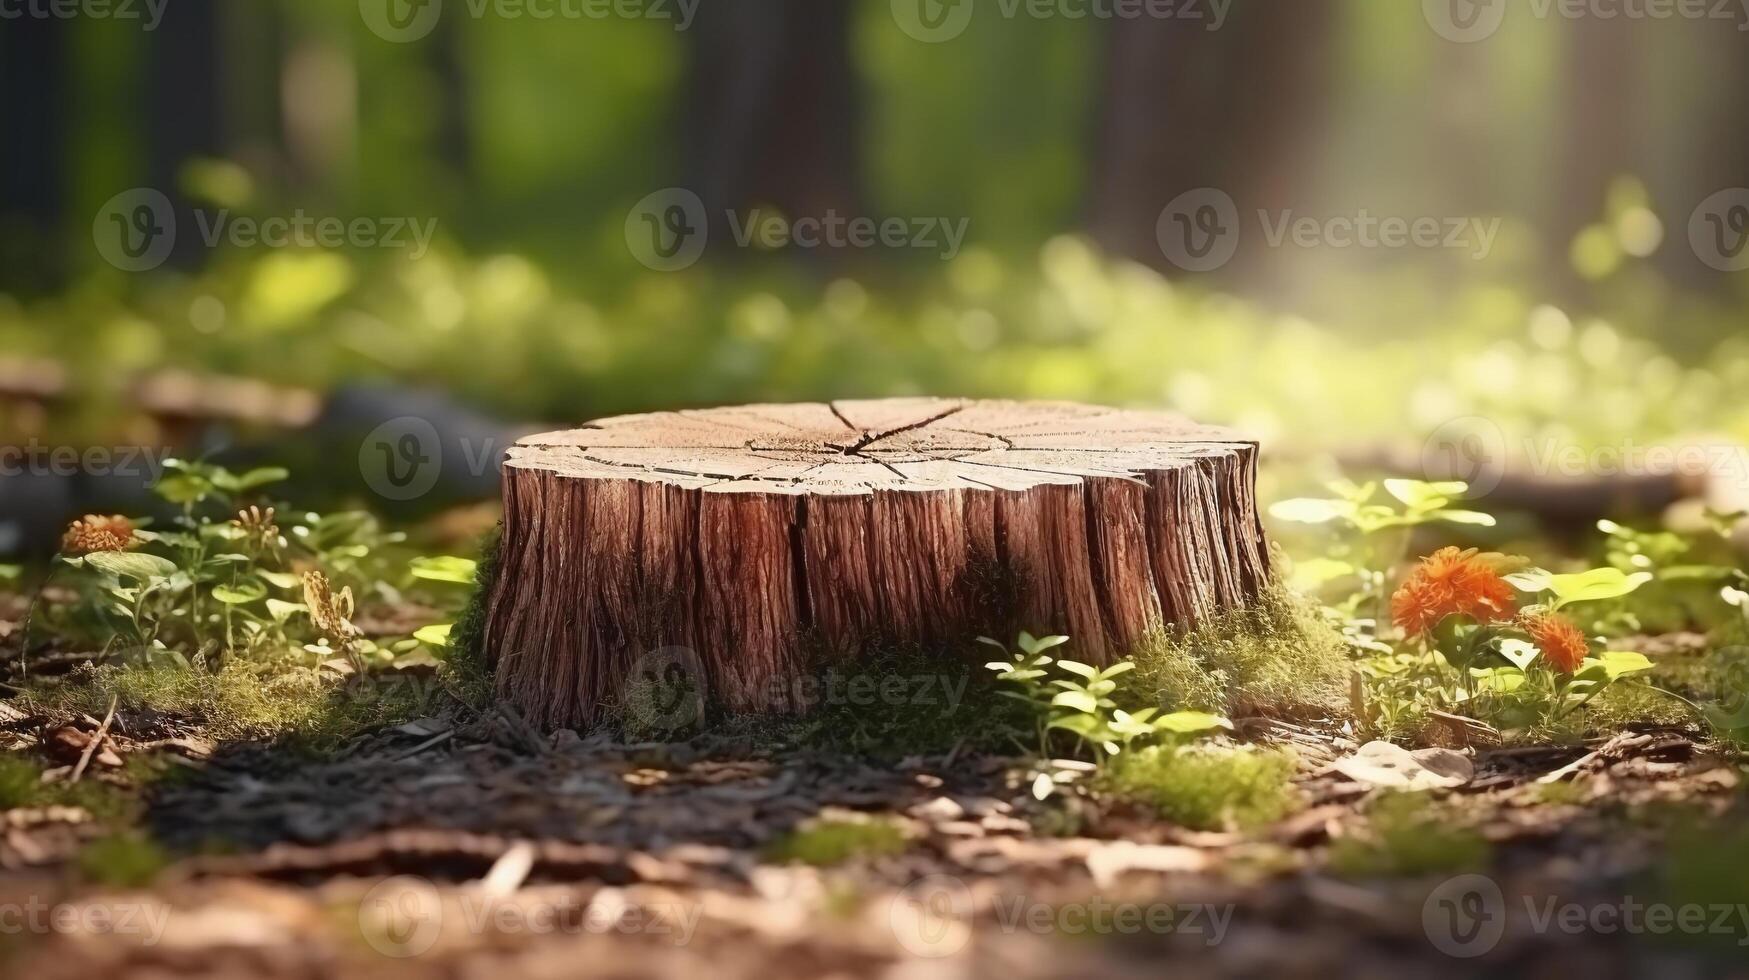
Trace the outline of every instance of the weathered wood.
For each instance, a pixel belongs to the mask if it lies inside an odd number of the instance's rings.
[[[902,399],[746,407],[625,416],[520,440],[504,466],[505,525],[499,573],[489,602],[486,644],[500,694],[543,727],[579,725],[596,720],[641,655],[670,646],[692,649],[710,696],[731,711],[793,710],[785,680],[826,660],[849,660],[875,642],[954,644],[980,633],[1008,635],[1021,628],[1072,634],[1078,657],[1107,662],[1164,624],[1188,624],[1253,597],[1269,578],[1267,552],[1253,494],[1257,446],[1225,430],[1197,425],[1177,416],[1059,403]]]

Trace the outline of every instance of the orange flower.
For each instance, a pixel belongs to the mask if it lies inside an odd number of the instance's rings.
[[[1570,674],[1577,670],[1589,653],[1589,641],[1582,631],[1566,618],[1551,613],[1522,617],[1520,624],[1551,665],[1561,672]]]
[[[120,516],[108,516],[88,515],[72,523],[64,534],[61,547],[63,553],[70,556],[80,556],[96,552],[115,551],[125,551],[135,543],[134,530],[130,521]]]
[[[1423,559],[1392,597],[1392,620],[1410,636],[1425,635],[1449,615],[1466,615],[1483,623],[1508,620],[1514,614],[1515,594],[1510,585],[1472,549],[1464,551],[1451,546]]]

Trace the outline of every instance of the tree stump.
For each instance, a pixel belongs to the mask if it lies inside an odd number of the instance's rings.
[[[1246,603],[1269,579],[1266,545],[1254,498],[1257,445],[1228,432],[1168,414],[1077,405],[921,398],[742,407],[623,416],[522,439],[510,450],[503,472],[505,516],[498,574],[487,607],[485,646],[499,694],[541,727],[579,726],[598,720],[642,655],[684,647],[708,697],[732,712],[793,710],[796,677],[884,643],[956,645],[980,633],[1008,638],[1021,629],[1067,633],[1077,658],[1108,663],[1163,626],[1194,624],[1212,612]]]

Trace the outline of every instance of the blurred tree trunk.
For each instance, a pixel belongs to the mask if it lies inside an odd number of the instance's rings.
[[[280,68],[287,54],[284,14],[279,3],[256,3],[247,5],[230,4],[224,17],[225,81],[225,136],[229,155],[259,179],[270,182],[281,180],[288,167],[284,142],[283,102],[280,91]]]
[[[1691,165],[1681,176],[1684,185],[1659,202],[1659,211],[1666,221],[1666,241],[1660,251],[1661,267],[1675,281],[1690,288],[1730,293],[1740,277],[1719,271],[1698,258],[1689,239],[1689,225],[1698,207],[1718,192],[1733,188],[1749,188],[1749,32],[1719,30],[1713,22],[1695,23],[1690,41],[1702,54],[1706,68],[1704,87],[1708,99],[1687,122],[1694,141],[1689,146]]]
[[[1180,193],[1203,187],[1216,187],[1232,197],[1242,216],[1292,206],[1306,162],[1297,152],[1328,100],[1333,41],[1340,14],[1339,0],[1292,0],[1288,3],[1233,5],[1221,30],[1209,30],[1207,21],[1170,17],[1115,21],[1110,26],[1103,104],[1096,134],[1087,222],[1094,237],[1110,251],[1168,269],[1154,233],[1162,209]],[[1258,246],[1259,234],[1244,236],[1243,245]]]
[[[435,137],[436,151],[440,160],[453,177],[464,184],[472,168],[472,134],[469,109],[469,83],[461,18],[452,17],[439,20],[435,33],[432,70],[438,82],[439,114]]]
[[[1488,47],[1482,44],[1442,43],[1436,47],[1434,69],[1430,79],[1431,90],[1425,93],[1433,116],[1427,121],[1435,130],[1433,160],[1445,193],[1440,204],[1451,209],[1453,215],[1494,215],[1505,210],[1503,196],[1507,193],[1497,168],[1501,155],[1497,110],[1490,97]]]
[[[221,157],[225,152],[225,94],[228,89],[223,57],[220,0],[183,0],[166,6],[159,27],[149,34],[144,94],[147,125],[147,184],[169,196],[184,223],[195,206],[205,203],[191,198],[185,192],[184,169],[191,160]],[[204,255],[199,235],[179,234],[171,260],[184,267],[199,265]]]
[[[846,217],[863,213],[857,142],[860,118],[850,46],[852,6],[848,0],[703,0],[688,38],[691,44],[684,132],[686,186],[700,196],[713,222],[720,221],[724,211],[764,206],[779,209],[787,218],[823,217],[829,210]]]
[[[1636,139],[1639,109],[1645,85],[1638,56],[1646,25],[1626,18],[1581,17],[1565,23],[1564,86],[1559,119],[1562,143],[1554,157],[1557,165],[1548,177],[1553,183],[1545,229],[1551,267],[1572,280],[1571,247],[1578,232],[1603,218],[1610,184],[1621,175],[1641,175],[1642,165]]]
[[[0,155],[0,290],[29,294],[58,287],[67,271],[64,238],[70,231],[68,178],[73,171],[68,158],[68,132],[72,23],[56,19],[26,17],[4,21],[0,29],[0,145],[6,148]]]

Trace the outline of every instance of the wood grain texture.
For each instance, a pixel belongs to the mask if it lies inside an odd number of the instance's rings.
[[[848,662],[875,643],[958,644],[980,633],[1008,636],[1021,629],[1069,633],[1079,658],[1107,663],[1162,626],[1187,625],[1250,600],[1268,581],[1267,551],[1254,497],[1256,443],[1173,415],[1080,405],[920,398],[743,407],[624,416],[523,439],[510,451],[504,471],[505,524],[501,570],[489,601],[486,643],[499,694],[543,727],[579,726],[597,721],[643,653],[676,646],[694,651],[711,699],[733,712],[791,710],[788,679],[825,661]]]

